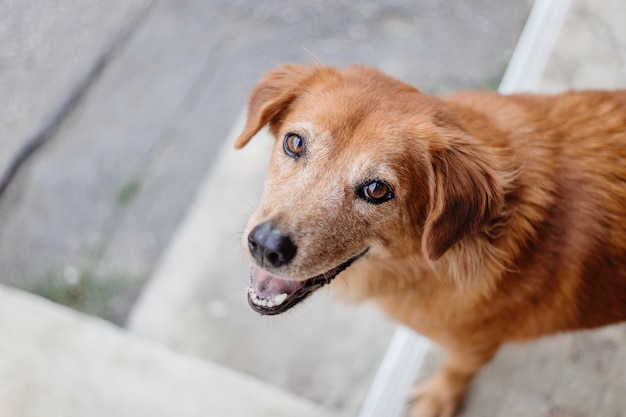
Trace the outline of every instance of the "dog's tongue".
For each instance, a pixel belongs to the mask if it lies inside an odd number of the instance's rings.
[[[250,276],[251,278],[251,282],[250,286],[256,293],[258,295],[265,299],[271,299],[276,296],[282,294],[292,295],[294,293],[304,285],[304,283],[299,281],[287,280],[277,277],[257,267],[252,267]]]

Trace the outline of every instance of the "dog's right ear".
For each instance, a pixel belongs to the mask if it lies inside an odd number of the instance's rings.
[[[260,129],[278,119],[278,117],[289,105],[297,96],[299,92],[299,88],[312,72],[312,68],[304,66],[291,64],[287,64],[276,70],[268,72],[255,88],[250,96],[247,120],[244,130],[237,139],[234,146],[239,149],[245,146],[249,141]]]
[[[432,151],[432,164],[435,176],[434,193],[434,200],[425,224],[422,244],[424,253],[429,260],[434,261],[438,259],[452,246],[464,238],[476,232],[493,218],[500,210],[504,203],[504,196],[501,185],[497,181],[493,170],[481,157],[480,152],[471,148],[468,143],[464,146],[450,145]]]

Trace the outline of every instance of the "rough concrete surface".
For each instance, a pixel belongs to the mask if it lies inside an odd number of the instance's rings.
[[[623,29],[626,25],[626,13],[622,13],[625,4],[620,0],[604,0],[601,4],[592,0],[574,0],[571,5],[540,83],[537,90],[547,93],[556,93],[571,89],[603,89],[626,88],[626,33]]]
[[[626,326],[616,325],[598,330],[557,335],[524,344],[510,344],[502,349],[492,363],[488,365],[474,381],[459,417],[620,417],[626,407],[626,399],[623,395],[626,391],[626,348]],[[419,374],[418,380],[423,380],[433,373],[442,359],[443,353],[434,347],[427,357],[426,362]]]
[[[0,286],[0,392],[0,417],[234,417],[290,417],[295,416],[322,417],[331,415],[311,403],[220,366],[177,354],[166,348],[138,338],[100,319],[87,317],[20,291]]]
[[[3,0],[0,4],[0,86],[4,105],[0,113],[0,181],[6,176],[12,161],[28,143],[44,133],[66,109],[70,102],[85,86],[90,76],[94,76],[97,68],[136,25],[150,4],[150,0],[133,0],[112,3],[100,0],[41,0],[35,1]]]

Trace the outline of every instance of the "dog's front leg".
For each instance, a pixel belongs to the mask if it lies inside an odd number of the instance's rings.
[[[453,417],[459,408],[469,385],[477,372],[487,363],[491,360],[496,353],[500,344],[477,348],[466,348],[450,350],[439,370],[431,378],[420,384],[414,389],[411,396],[412,402],[410,417]]]

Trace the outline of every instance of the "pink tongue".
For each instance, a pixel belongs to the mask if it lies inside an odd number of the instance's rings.
[[[251,274],[251,288],[254,289],[257,294],[269,299],[270,299],[277,295],[285,293],[289,295],[293,294],[304,285],[303,282],[283,279],[277,277],[257,267],[252,267]]]

